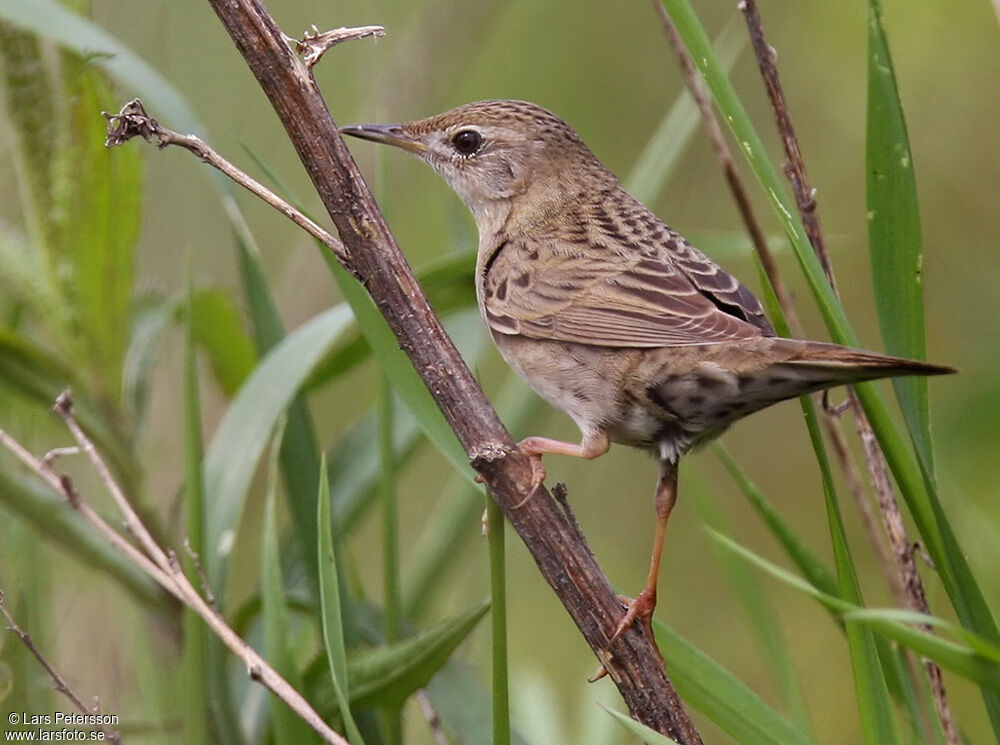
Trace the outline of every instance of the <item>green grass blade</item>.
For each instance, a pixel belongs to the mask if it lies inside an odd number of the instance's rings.
[[[230,397],[235,394],[254,368],[257,361],[257,352],[253,342],[245,328],[241,314],[227,293],[219,289],[205,289],[194,293],[191,299],[191,319],[193,339],[206,353],[214,376],[223,392]]]
[[[689,90],[685,88],[677,97],[663,117],[623,182],[627,190],[646,205],[652,205],[657,200],[701,121],[698,108]],[[748,39],[742,28],[741,13],[735,13],[726,23],[716,39],[715,46],[725,70],[730,71],[747,46]]]
[[[874,636],[869,628],[845,621],[845,632],[851,657],[862,730],[869,745],[890,745],[900,742],[889,694],[889,686]],[[834,487],[833,477],[820,430],[813,400],[804,396],[800,401],[813,447],[821,472],[825,501],[838,582],[839,596],[859,606],[863,604],[861,592],[854,564],[847,541],[842,518]]]
[[[510,745],[511,737],[508,667],[505,547],[505,518],[502,510],[491,496],[485,497],[488,529],[491,600],[491,678],[493,741],[495,745]]]
[[[421,379],[412,366],[386,322],[362,286],[343,269],[328,250],[321,246],[322,254],[349,305],[383,372],[390,380],[396,393],[413,414],[421,428],[438,450],[470,483],[474,483],[474,475],[468,463],[468,457]]]
[[[866,154],[869,246],[879,321],[887,349],[894,354],[924,359],[925,345],[921,232],[915,180],[904,115],[899,97],[890,51],[882,24],[879,0],[868,0],[868,104]],[[930,494],[930,507],[934,517],[941,521],[941,548],[951,563],[941,575],[963,623],[995,641],[1000,641],[1000,632],[936,499],[927,384],[925,377],[894,378],[892,382]],[[995,736],[1000,737],[1000,696],[984,689],[983,698]],[[936,565],[940,560],[932,553]]]
[[[67,217],[59,225],[57,269],[67,286],[63,294],[71,307],[72,327],[66,330],[78,338],[94,378],[92,387],[101,391],[106,400],[117,405],[120,400],[122,364],[130,328],[134,265],[133,256],[140,224],[142,167],[141,152],[136,148],[117,148],[110,153],[104,144],[107,124],[98,112],[116,106],[116,99],[102,72],[75,58],[64,66],[67,92],[73,102],[68,144],[58,151],[52,208]]]
[[[400,638],[403,619],[402,615],[400,585],[398,508],[396,489],[396,467],[394,441],[394,413],[392,389],[383,375],[380,381],[376,407],[378,414],[378,433],[377,444],[380,466],[379,488],[383,510],[382,518],[383,540],[384,629],[386,641],[392,643]]]
[[[746,474],[721,446],[716,445],[716,451],[740,488],[762,516],[790,559],[814,587],[831,596],[838,596],[840,592],[837,582],[826,568],[798,538],[762,494],[757,489]],[[911,719],[919,720],[919,712],[914,709],[915,700],[912,694],[912,683],[908,680],[906,666],[899,664],[898,655],[880,639],[876,637],[875,642],[878,651],[878,655],[889,691],[902,703]]]
[[[808,580],[817,588],[831,595],[837,595],[837,583],[831,573],[783,519],[780,514],[752,482],[749,477],[726,450],[720,445],[714,445],[713,448],[734,481],[763,519],[788,556]]]
[[[313,504],[318,486],[319,448],[309,410],[301,392],[302,385],[297,385],[298,392],[288,404],[286,433],[281,446],[280,458],[291,515],[297,529],[297,541],[298,557],[306,568],[314,589],[318,582],[314,557],[316,552],[317,538]],[[253,237],[228,192],[227,184],[220,191],[229,216],[233,224],[239,267],[258,354],[262,356],[270,351],[285,338],[284,326]]]
[[[627,715],[613,710],[604,708],[606,711],[628,730],[641,739],[641,741],[650,745],[677,745],[676,741],[662,734],[639,722]]]
[[[350,685],[348,676],[347,659],[335,547],[331,527],[329,485],[325,460],[322,459],[318,494],[317,521],[319,540],[319,568],[322,635],[330,672],[330,677],[341,716],[344,721],[349,741],[354,745],[364,745],[364,740],[358,730],[348,704]]]
[[[922,270],[922,238],[916,186],[904,115],[898,93],[889,49],[881,22],[881,11],[877,0],[868,0],[868,84],[866,158],[869,248],[876,307],[884,343],[889,354],[923,360],[926,354]],[[930,430],[927,379],[921,376],[892,379],[910,436],[927,473],[934,474]]]
[[[930,480],[926,482],[919,463],[907,446],[875,384],[868,383],[856,385],[856,390],[923,540],[955,609],[963,624],[989,639],[1000,639],[996,621],[954,535]],[[818,260],[812,251],[796,210],[732,86],[726,77],[688,0],[662,0],[704,77],[712,95],[763,188],[790,240],[797,258],[832,337],[837,343],[858,346],[857,339],[824,276]],[[1000,732],[1000,707],[994,701],[986,701],[995,732]]]
[[[278,420],[328,348],[336,342],[352,323],[351,311],[343,304],[324,312],[305,323],[264,357],[231,404],[219,425],[208,449],[205,461],[206,493],[212,495],[206,517],[206,544],[203,558],[210,583],[219,598],[224,594],[228,561],[250,482],[259,459]],[[311,533],[316,530],[314,518]]]
[[[790,656],[788,639],[782,628],[776,609],[766,593],[762,592],[758,578],[751,568],[731,555],[717,549],[714,553],[727,579],[731,589],[735,592],[744,608],[758,639],[766,659],[765,666],[772,674],[781,691],[785,706],[793,723],[805,733],[809,733],[809,720],[802,687],[798,679]],[[693,483],[689,473],[685,481],[685,491],[692,499],[701,522],[718,532],[731,533],[732,527],[729,520],[708,496],[705,489]]]
[[[195,556],[201,556],[204,550],[204,498],[202,472],[203,452],[200,399],[195,355],[194,326],[194,295],[189,262],[188,298],[186,315],[183,380],[184,412],[184,448],[185,470],[184,499],[186,538]],[[210,680],[205,640],[207,631],[201,618],[189,608],[184,611],[183,663],[185,683],[183,690],[184,716],[184,736],[190,742],[209,742],[209,727],[206,704],[209,700],[206,683]],[[199,568],[192,557],[186,552],[182,556],[185,572],[196,588],[201,584]]]
[[[768,705],[750,689],[729,672],[663,622],[654,618],[654,628],[658,645],[663,654],[672,680],[682,698],[735,740],[743,745],[808,745],[813,741],[803,732]]]
[[[943,630],[957,637],[967,644],[970,650],[996,664],[1000,665],[1000,646],[962,627],[940,618],[916,611],[896,608],[887,609],[860,609],[844,614],[845,616],[864,621],[888,621],[897,622],[902,624],[925,625]]]
[[[272,442],[268,470],[268,484],[261,538],[261,575],[260,586],[265,643],[268,659],[275,669],[294,688],[299,691],[303,690],[301,676],[290,647],[290,627],[285,604],[276,520],[276,497],[280,443],[284,427],[279,425]],[[271,729],[275,745],[297,745],[316,741],[316,736],[304,721],[276,697],[271,697]]]
[[[363,651],[349,660],[348,670],[351,683],[351,704],[362,709],[374,705],[384,706],[391,705],[399,706],[413,693],[426,685],[431,678],[447,661],[454,650],[472,631],[489,609],[489,603],[485,602],[471,610],[397,643]]]
[[[1000,690],[1000,662],[996,656],[1000,651],[996,645],[980,637],[973,637],[974,645],[963,645],[936,637],[914,628],[908,624],[927,624],[958,632],[955,626],[932,616],[896,609],[866,609],[837,597],[821,592],[804,580],[761,557],[723,535],[710,531],[712,536],[721,546],[755,565],[772,576],[814,598],[849,623],[866,625],[892,639],[937,662],[942,666],[993,690]]]
[[[402,615],[400,585],[398,508],[396,485],[396,466],[393,443],[393,395],[391,386],[384,374],[380,376],[376,405],[378,420],[378,431],[377,446],[380,464],[379,487],[381,505],[383,572],[383,626],[385,639],[389,644],[397,641],[401,638]],[[382,714],[389,745],[403,745],[402,712],[398,707],[391,706],[384,708]]]
[[[204,136],[206,131],[186,101],[171,84],[143,59],[100,26],[55,0],[0,0],[0,16],[12,24],[51,39],[87,58],[117,79],[138,91],[154,113],[166,114],[171,121],[171,125],[183,132],[197,132]]]
[[[440,718],[447,726],[447,731],[454,735],[453,742],[457,745],[493,745],[489,696],[479,677],[465,665],[453,659],[448,661],[426,686],[425,690]],[[512,742],[516,745],[528,745],[528,742],[515,726],[512,732]]]

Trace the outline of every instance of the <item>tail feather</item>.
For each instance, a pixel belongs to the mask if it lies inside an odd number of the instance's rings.
[[[827,373],[832,381],[857,382],[881,378],[911,375],[936,375],[957,373],[955,368],[867,351],[823,342],[813,342],[809,341],[800,346],[796,355],[790,357],[786,362],[796,368],[811,368],[819,374]]]

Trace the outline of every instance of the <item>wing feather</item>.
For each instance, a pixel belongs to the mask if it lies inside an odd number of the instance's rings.
[[[506,241],[491,263],[483,282],[484,314],[494,332],[599,346],[648,348],[741,340],[767,334],[770,327],[752,293],[702,255],[707,265],[688,255],[683,269],[667,250],[647,251],[606,242],[602,246],[549,239]],[[747,306],[746,295],[753,302],[744,318],[729,311]]]

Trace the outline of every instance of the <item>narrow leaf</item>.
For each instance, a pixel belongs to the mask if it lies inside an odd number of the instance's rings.
[[[273,349],[259,364],[233,401],[219,425],[208,449],[205,461],[206,493],[213,495],[206,516],[206,545],[203,557],[210,583],[218,596],[224,592],[227,564],[251,479],[274,426],[327,349],[338,340],[352,322],[350,310],[342,304],[324,312],[304,324]]]
[[[646,205],[652,205],[658,198],[701,121],[700,112],[689,90],[685,88],[677,97],[658,124],[623,183],[629,192]],[[734,13],[725,24],[716,39],[714,46],[726,71],[730,71],[747,46],[748,38],[744,30],[740,13]]]
[[[625,714],[609,709],[604,709],[628,730],[650,745],[678,745],[676,741],[654,730]]]
[[[328,483],[325,458],[321,463],[317,511],[317,522],[319,542],[319,568],[322,634],[330,672],[330,676],[341,717],[345,722],[348,738],[354,745],[364,745],[364,740],[359,732],[348,704],[348,692],[350,688],[348,675],[347,660],[335,548],[331,530],[329,481]]]
[[[824,276],[818,260],[811,248],[796,209],[735,91],[725,74],[688,0],[662,0],[699,68],[714,99],[788,235],[794,251],[833,340],[851,346],[858,346],[858,339]],[[920,464],[908,448],[875,384],[867,383],[856,386],[856,390],[923,540],[955,609],[963,623],[986,638],[1000,641],[1000,630],[961,549],[938,499],[932,479],[925,480]],[[987,704],[995,732],[1000,733],[1000,700],[989,700]]]
[[[934,636],[912,627],[908,623],[928,623],[948,628],[946,622],[921,614],[914,614],[896,609],[890,610],[864,609],[855,604],[819,591],[807,582],[756,554],[725,536],[709,531],[720,545],[747,560],[774,577],[814,598],[852,624],[863,624],[937,662],[943,667],[962,675],[992,690],[1000,691],[1000,665],[994,658],[997,648],[979,637],[976,642],[976,648],[963,646]],[[984,656],[978,649],[988,650]]]
[[[193,299],[194,295],[189,265],[183,377],[184,412],[184,447],[185,469],[184,498],[186,538],[194,557],[200,557],[204,549],[204,498],[202,473],[203,447],[201,424],[201,409],[195,356]],[[201,618],[189,608],[184,610],[183,664],[185,683],[183,692],[184,710],[184,736],[190,742],[208,742],[209,734],[207,685],[211,674],[206,647],[206,627]],[[201,585],[200,568],[193,557],[185,551],[183,558],[184,571],[196,588]]]
[[[661,621],[654,619],[656,638],[678,692],[686,702],[709,718],[713,723],[743,745],[812,745],[809,737],[768,705],[742,682],[671,628]]]
[[[916,186],[904,115],[899,97],[889,49],[881,21],[881,10],[877,0],[868,0],[868,87],[866,157],[869,248],[876,307],[883,339],[888,353],[922,360],[926,356],[922,269],[923,262],[921,229]],[[928,401],[927,378],[920,376],[892,379],[908,430],[926,471],[934,474]]]
[[[425,686],[435,672],[441,668],[454,650],[471,632],[489,608],[488,602],[478,607],[400,642],[362,652],[349,661],[348,672],[351,683],[351,705],[360,708],[376,705],[400,705],[415,691]]]
[[[302,681],[290,647],[290,628],[285,603],[279,551],[275,509],[278,472],[278,457],[283,426],[279,426],[272,443],[268,472],[268,485],[261,543],[261,593],[265,642],[268,660],[293,688],[302,691]],[[305,722],[276,697],[271,697],[271,728],[276,745],[295,745],[316,741],[315,735]]]
[[[299,382],[296,387],[299,392],[287,403],[287,422],[285,436],[281,446],[280,460],[291,516],[296,528],[298,539],[295,545],[298,560],[305,566],[313,591],[318,586],[314,559],[317,543],[314,507],[315,495],[318,489],[319,449],[310,413],[304,399],[303,384]],[[221,189],[223,201],[234,228],[238,263],[258,354],[263,356],[286,338],[283,323],[257,247],[247,225],[227,191],[226,185]]]
[[[441,453],[470,483],[474,483],[473,474],[468,462],[468,457],[421,379],[400,347],[397,339],[362,286],[347,273],[325,247],[320,248],[363,333],[379,362],[381,369],[391,382],[396,393],[410,410],[425,433]]]
[[[725,449],[720,445],[714,445],[714,450],[737,485],[763,519],[788,556],[812,584],[826,593],[833,595],[837,594],[837,584],[830,572],[803,541],[801,541],[775,508],[757,488],[746,473]]]
[[[191,320],[193,340],[207,353],[212,371],[222,390],[227,396],[234,396],[253,369],[257,360],[257,352],[251,339],[245,328],[241,314],[227,293],[218,289],[204,289],[195,293],[192,299]]]

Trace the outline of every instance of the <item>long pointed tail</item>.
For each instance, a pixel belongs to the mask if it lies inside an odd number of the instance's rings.
[[[933,375],[950,374],[958,371],[954,368],[827,343],[810,341],[806,342],[793,342],[797,348],[785,363],[801,371],[808,370],[818,378],[826,378],[832,384],[858,382],[880,378],[913,375]]]

